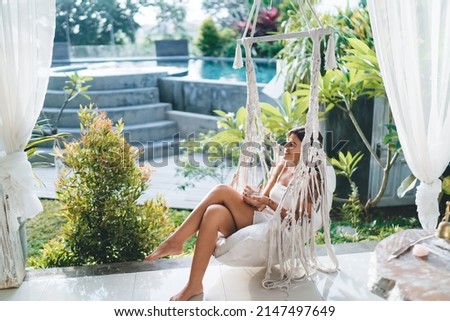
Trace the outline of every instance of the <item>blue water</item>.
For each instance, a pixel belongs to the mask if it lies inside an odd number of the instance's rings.
[[[228,59],[218,58],[217,60],[203,59],[196,58],[192,59],[187,58],[182,60],[172,61],[174,60],[142,61],[112,61],[92,63],[87,66],[83,63],[82,67],[72,66],[57,67],[59,72],[65,72],[83,69],[85,74],[95,77],[99,75],[119,73],[120,74],[137,72],[141,73],[147,70],[154,71],[154,67],[162,67],[169,75],[183,77],[194,80],[218,80],[232,82],[246,82],[246,68],[236,69],[232,69],[233,59]],[[276,75],[276,62],[261,61],[255,61],[256,77],[258,83],[267,83]]]
[[[246,81],[246,71],[245,67],[237,70],[232,68],[233,61],[218,61],[208,60],[192,59],[187,62],[165,62],[165,64],[183,68],[187,68],[187,74],[185,77],[190,79],[197,80],[205,79],[227,81]],[[276,75],[276,64],[271,62],[255,62],[257,83],[267,83]]]

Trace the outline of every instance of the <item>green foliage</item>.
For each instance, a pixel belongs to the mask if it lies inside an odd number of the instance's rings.
[[[35,217],[27,221],[27,241],[29,249],[29,257],[28,264],[36,268],[46,268],[41,255],[42,252],[50,252],[44,256],[52,256],[48,259],[53,262],[70,261],[70,255],[65,248],[61,252],[62,243],[55,241],[61,233],[61,227],[65,223],[65,219],[59,213],[59,202],[56,200],[42,200],[44,207],[44,211]],[[394,215],[390,217],[382,213],[378,214],[376,219],[368,223],[363,223],[356,227],[357,235],[350,235],[339,233],[336,227],[348,225],[349,222],[338,217],[332,219],[330,231],[333,244],[377,240],[381,240],[394,233],[400,230],[420,227],[417,217],[407,217],[399,215],[396,208]],[[190,213],[190,211],[184,210],[176,210],[172,209],[168,211],[168,216],[169,225],[175,227],[180,225]],[[182,255],[191,255],[193,251],[196,239],[196,236],[192,236],[185,244],[184,250]],[[317,240],[319,244],[324,244],[324,238],[323,231],[319,230],[317,234]],[[53,251],[48,251],[53,247],[59,247]],[[63,266],[60,263],[52,266]],[[52,238],[54,240],[47,244]]]
[[[348,55],[348,50],[352,48],[349,43],[349,39],[357,39],[362,41],[373,49],[373,40],[368,11],[364,4],[358,8],[352,9],[348,7],[345,9],[338,9],[338,13],[334,15],[325,14],[320,17],[322,25],[327,26],[334,29],[336,33],[336,58],[339,63],[342,57]],[[309,84],[310,75],[310,63],[312,51],[312,43],[309,37],[306,37],[284,42],[284,49],[280,51],[280,56],[287,71],[286,89],[290,91],[294,91],[299,83]],[[296,5],[291,5],[287,10],[283,9],[286,13],[287,17],[282,25],[285,33],[308,29],[302,15]],[[306,7],[306,13],[309,23],[313,27],[317,27],[318,23],[311,13],[310,9]]]
[[[342,206],[341,211],[342,217],[346,220],[350,221],[351,225],[355,227],[359,226],[362,222],[364,213],[364,209],[360,201],[360,199],[357,185],[353,182],[351,182],[350,187],[351,187],[351,191],[349,195],[348,199]]]
[[[230,28],[224,28],[220,30],[219,31],[219,36],[221,43],[221,49],[220,56],[227,57],[233,57],[235,56],[236,44],[236,40],[239,36],[235,29],[234,30]]]
[[[263,102],[260,103],[262,121],[265,129],[268,131],[268,135],[272,136],[276,141],[280,142],[286,140],[286,134],[289,129],[306,124],[306,116],[308,108],[308,98],[298,99],[294,101],[292,96],[289,92],[285,92],[282,96],[280,101],[276,101],[276,106]],[[240,107],[235,115],[232,113],[228,113],[218,110],[213,111],[219,116],[218,124],[218,128],[225,130],[218,133],[214,136],[210,138],[210,141],[214,141],[221,144],[240,143],[244,140],[245,134],[247,111],[246,107]]]
[[[222,40],[213,20],[209,17],[201,23],[199,37],[197,41],[197,46],[201,52],[205,56],[220,56],[222,49]]]
[[[202,0],[202,9],[210,15],[218,24],[220,28],[225,28],[229,26],[234,26],[248,17],[253,1],[254,0],[229,0],[225,1],[221,0]],[[262,0],[262,8],[269,7],[278,7],[282,5],[270,0]],[[284,0],[283,3],[290,1],[288,0]]]
[[[360,150],[353,156],[348,150],[346,155],[340,151],[338,155],[338,159],[334,158],[331,158],[331,163],[336,170],[337,168],[336,174],[345,176],[350,182],[352,182],[351,178],[354,173],[357,169],[357,165],[361,160],[364,155]]]
[[[156,20],[157,24],[155,28],[157,33],[161,34],[164,39],[170,39],[175,37],[173,36],[177,36],[186,37],[186,31],[184,26],[185,22],[186,14],[187,14],[185,5],[187,1],[185,0],[176,0],[172,1],[160,0],[150,0],[150,2],[144,1],[154,8],[156,8]]]
[[[65,217],[60,214],[60,202],[57,200],[41,199],[44,208],[43,212],[26,222],[28,253],[28,266],[32,266],[36,268],[45,268],[49,266],[67,266],[72,265],[73,258],[73,253],[69,252],[62,241],[62,230],[63,226],[67,221]],[[181,225],[184,220],[190,213],[190,211],[169,209],[167,213],[167,225],[163,228],[170,228],[172,233],[176,227]],[[157,202],[153,200],[153,206],[147,207],[155,209],[152,215],[156,218],[150,223],[153,236],[151,242],[151,247],[156,248],[158,241],[163,238],[157,234],[160,228],[158,222],[160,222],[158,216],[164,207],[156,206]],[[193,236],[185,243],[184,254],[191,254],[195,246],[196,236]]]
[[[384,144],[387,145],[390,150],[395,152],[396,151],[400,151],[401,149],[401,145],[398,137],[398,133],[395,125],[393,124],[387,124],[385,125],[388,131],[384,138]]]
[[[55,238],[50,240],[48,243],[44,244],[42,249],[40,250],[41,254],[38,256],[31,256],[28,260],[28,264],[33,267],[38,269],[54,267],[58,267],[75,266],[80,264],[71,250],[60,236],[58,236]]]
[[[251,9],[252,1],[230,0],[226,1],[209,0],[202,3],[202,7],[212,18],[220,30],[220,37],[222,45],[220,52],[220,56],[233,57],[235,53],[236,39],[241,37],[246,25],[246,20]],[[278,8],[280,4],[264,0],[259,12],[255,30],[255,36],[260,36],[273,34],[279,32],[280,11]],[[276,56],[283,46],[281,42],[267,42],[263,43],[254,44],[253,49],[255,53],[258,57],[271,58]]]
[[[27,241],[27,251],[29,257],[33,257],[40,256],[40,251],[43,245],[48,242],[61,232],[61,227],[66,221],[65,217],[59,214],[60,207],[59,202],[52,200],[41,200],[43,207],[43,212],[32,219],[26,221]]]
[[[378,61],[374,50],[372,49],[361,40],[355,38],[351,39],[348,39],[349,47],[346,55],[342,57],[342,61],[345,61],[345,68],[349,70],[354,70],[357,72],[352,82],[362,83],[363,93],[372,97],[379,96],[384,96],[385,94],[384,86]]]
[[[364,96],[368,96],[372,97],[385,95],[384,86],[376,56],[374,51],[362,41],[354,38],[348,40],[349,47],[347,55],[342,57],[341,62],[340,69],[332,70],[327,70],[324,76],[319,79],[319,102],[326,105],[326,111],[336,107],[347,116],[373,159],[383,172],[383,179],[376,195],[365,203],[364,210],[368,219],[368,212],[370,208],[376,205],[383,195],[386,188],[390,171],[401,150],[392,147],[397,146],[395,127],[391,124],[386,125],[389,132],[384,141],[389,144],[389,148],[384,160],[382,160],[365,135],[353,111],[355,104],[360,97]],[[310,84],[298,84],[298,89],[292,94],[301,99],[309,99],[310,88]]]
[[[90,101],[90,97],[86,94],[90,86],[85,84],[93,80],[93,78],[88,76],[80,76],[76,71],[68,76],[69,79],[65,81],[65,85],[63,89],[65,93],[65,100],[59,111],[54,124],[54,127],[52,132],[56,134],[58,130],[59,121],[62,114],[68,103],[80,95],[84,97]]]
[[[281,101],[277,101],[277,105],[276,107],[270,104],[264,102],[260,103],[262,116],[262,121],[264,125],[271,133],[277,141],[284,141],[286,138],[286,134],[288,130],[306,123],[306,115],[308,108],[308,101],[300,99],[293,103],[292,97],[289,92],[285,92],[282,96]]]
[[[184,166],[177,169],[177,174],[186,179],[186,182],[179,185],[178,188],[184,189],[195,186],[194,181],[200,181],[208,177],[213,179],[222,184],[233,168],[237,164],[239,157],[239,146],[243,141],[245,137],[245,133],[247,116],[247,109],[241,106],[236,113],[226,113],[220,109],[214,111],[218,116],[218,127],[221,131],[203,139],[200,143],[201,151],[206,152],[206,156],[209,162],[209,166],[194,166],[187,161],[185,162]],[[266,140],[264,143],[267,147],[267,163],[271,163],[273,139],[280,142],[285,140],[287,131],[292,128],[302,125],[306,122],[306,114],[308,106],[308,102],[298,100],[295,104],[292,100],[292,96],[286,91],[282,97],[281,101],[277,103],[277,107],[267,103],[260,103],[262,121],[266,130]]]
[[[244,36],[250,36],[253,34],[254,37],[258,37],[275,34],[279,33],[279,22],[280,12],[274,5],[269,7],[263,7],[258,13],[257,20],[253,30],[253,25],[247,30],[247,34]],[[265,58],[271,58],[277,55],[279,51],[283,48],[283,44],[280,40],[276,42],[269,42],[255,43],[252,48],[258,57]],[[245,18],[237,23],[238,31],[241,36],[245,32],[246,26],[248,21]]]
[[[57,195],[61,205],[61,213],[67,220],[59,238],[54,241],[59,243],[44,249],[41,262],[47,267],[57,263],[74,265],[98,264],[140,260],[168,235],[171,227],[167,222],[167,206],[162,198],[146,202],[142,206],[136,203],[145,190],[152,171],[148,164],[138,167],[136,163],[138,156],[137,150],[126,142],[122,136],[124,124],[120,121],[114,126],[104,113],[94,112],[91,107],[81,109],[79,114],[82,132],[81,139],[65,144],[65,149],[57,151],[63,156],[66,172],[61,175],[57,183]]]
[[[408,217],[398,216],[395,218],[384,217],[384,215],[380,215],[377,219],[367,223],[362,223],[355,227],[356,231],[356,235],[341,234],[337,228],[339,226],[350,225],[349,221],[337,219],[332,220],[330,228],[331,239],[333,244],[369,241],[380,241],[393,234],[402,230],[420,228],[420,223],[416,217]],[[323,231],[321,228],[317,233],[317,237],[316,239],[318,244],[325,244]]]
[[[450,175],[445,177],[442,180],[442,189],[445,194],[450,195]]]
[[[48,119],[41,119],[36,122],[34,127],[30,138],[27,144],[24,149],[27,154],[27,158],[32,161],[32,167],[46,167],[54,165],[43,159],[39,159],[39,155],[37,153],[39,146],[48,142],[54,142],[67,136],[69,134],[62,133],[58,133],[52,134],[52,128]]]
[[[349,39],[350,48],[347,50],[349,54],[341,58],[343,62],[340,69],[328,70],[319,80],[319,101],[327,106],[326,110],[336,107],[340,107],[343,111],[350,110],[359,97],[366,95],[371,96],[383,96],[385,93],[380,71],[375,52],[365,45],[362,41],[355,39]],[[310,84],[298,84],[298,90],[292,93],[300,99],[309,100]]]
[[[91,1],[78,1],[56,0],[56,19],[55,42],[69,42],[74,45],[92,45],[121,44],[128,40],[134,43],[135,37],[135,32],[140,26],[134,21],[133,17],[139,10],[145,1],[120,1],[113,0]]]
[[[331,158],[331,163],[336,170],[337,168],[336,174],[344,176],[348,179],[350,186],[351,191],[348,198],[341,208],[341,213],[344,219],[350,221],[351,225],[355,227],[360,225],[362,221],[362,216],[364,213],[364,209],[360,201],[360,199],[357,185],[355,183],[352,179],[352,176],[357,169],[357,165],[362,159],[363,155],[360,151],[353,155],[348,151],[344,156],[344,152],[339,152],[338,159],[334,158]]]
[[[244,133],[246,123],[247,111],[246,107],[240,107],[235,114],[231,112],[227,113],[221,110],[214,110],[214,112],[218,117],[219,119],[217,123],[219,129],[224,129],[228,130],[235,129],[242,131]]]

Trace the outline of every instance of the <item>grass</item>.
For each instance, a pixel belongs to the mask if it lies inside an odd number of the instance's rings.
[[[33,257],[39,255],[39,251],[42,249],[43,245],[58,235],[62,226],[65,223],[66,219],[58,214],[60,206],[57,201],[44,199],[41,201],[44,209],[42,213],[39,214],[31,220],[27,221],[26,226],[27,235],[28,257]]]
[[[43,212],[26,222],[28,259],[35,257],[40,256],[40,252],[44,245],[59,234],[63,225],[66,221],[65,217],[59,214],[60,205],[57,200],[41,199],[44,208]],[[174,222],[176,226],[179,226],[189,214],[191,211],[170,209],[168,215],[170,220]],[[189,255],[193,252],[196,240],[196,236],[192,236],[185,244],[183,255]]]
[[[331,224],[330,231],[333,244],[367,241],[376,241],[381,240],[392,234],[404,229],[415,228],[419,228],[420,224],[415,216],[411,216],[411,213],[416,214],[414,210],[406,208],[375,210],[372,216],[374,219],[367,223],[362,223],[355,227],[355,233],[349,234],[342,233],[340,226],[351,226],[349,222],[345,221],[336,213],[331,214]],[[58,214],[60,207],[58,201],[54,200],[42,199],[44,211],[26,223],[28,251],[28,257],[32,258],[40,255],[40,251],[44,245],[59,234],[62,226],[66,221],[64,217]],[[179,226],[191,211],[171,209],[168,214],[170,220],[174,222],[175,226]],[[197,236],[192,236],[185,244],[183,255],[192,255]],[[323,233],[319,230],[317,240],[319,244],[323,243],[324,239]]]

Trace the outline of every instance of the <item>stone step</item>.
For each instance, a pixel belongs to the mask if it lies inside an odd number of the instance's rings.
[[[157,87],[157,79],[163,77],[167,76],[167,72],[151,72],[143,70],[134,70],[135,74],[130,74],[130,70],[115,69],[113,74],[104,74],[109,71],[106,69],[101,71],[90,70],[87,72],[82,69],[77,71],[80,76],[86,74],[86,76],[90,76],[94,79],[84,84],[90,86],[88,91],[110,90],[119,89],[142,88]],[[69,81],[68,73],[55,72],[57,73],[52,74],[49,79],[48,90],[62,90],[66,85],[66,81]]]
[[[147,88],[139,88],[123,89],[94,91],[88,91],[89,100],[81,95],[78,96],[67,104],[66,109],[73,108],[78,110],[80,105],[88,105],[91,103],[102,108],[111,107],[132,106],[150,104],[159,103],[159,91],[157,87],[151,87]],[[44,106],[51,108],[60,108],[63,104],[66,98],[65,92],[61,90],[48,90],[44,102]]]
[[[123,134],[126,140],[134,144],[140,144],[144,146],[148,145],[149,143],[161,140],[167,137],[174,137],[177,132],[177,125],[176,121],[166,120],[159,121],[148,123],[133,125],[125,125],[123,132]],[[58,131],[60,133],[67,133],[71,135],[66,139],[69,141],[75,138],[79,138],[81,135],[81,131],[78,125],[78,128],[74,127],[68,128],[61,127]],[[53,146],[52,142],[50,145]],[[50,146],[48,145],[42,145],[45,146]]]
[[[170,139],[165,141],[172,142],[178,131],[177,122],[169,120],[165,120],[163,121],[159,121],[146,124],[125,126],[123,133],[127,141],[134,145],[136,144],[143,145],[145,149],[152,144],[156,142],[160,141],[169,137]]]
[[[158,159],[164,157],[173,156],[174,152],[178,152],[179,148],[175,148],[179,145],[179,140],[174,140],[173,137],[168,137],[151,143],[144,147],[140,156],[139,161],[143,162],[144,161],[153,164],[153,159]],[[54,165],[54,150],[52,146],[47,147],[39,147],[35,154],[29,159],[32,164],[37,165],[40,163],[46,163],[50,165]],[[140,144],[130,143],[134,146],[139,148],[143,147]]]
[[[171,105],[167,103],[156,103],[152,104],[133,106],[109,107],[99,107],[99,111],[106,112],[108,117],[115,123],[121,118],[126,125],[136,125],[144,123],[148,123],[167,119],[166,112],[171,110]],[[60,127],[73,128],[78,128],[79,124],[78,109],[70,108],[66,108],[61,115],[58,126]],[[48,118],[51,124],[54,124],[60,108],[44,107],[40,117],[44,118]]]

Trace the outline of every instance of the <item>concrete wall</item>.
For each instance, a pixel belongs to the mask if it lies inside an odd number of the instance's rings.
[[[166,112],[167,119],[177,122],[178,128],[181,138],[185,138],[192,134],[196,134],[201,132],[206,133],[211,130],[217,130],[217,122],[218,118],[215,116],[205,115],[187,112],[171,110]]]
[[[233,83],[215,80],[195,80],[195,82],[189,79],[173,77],[167,77],[158,79],[158,84],[161,102],[171,103],[174,110],[183,111],[208,115],[214,115],[213,110],[219,109],[228,112],[236,112],[242,106],[246,106],[247,94],[247,86],[245,82],[237,82]],[[274,100],[262,93],[263,85],[258,85],[259,95],[260,101],[274,104]]]
[[[187,39],[181,39],[179,40],[159,40],[155,41],[156,56],[158,57],[177,56],[188,56],[189,54],[188,47],[188,43]]]

